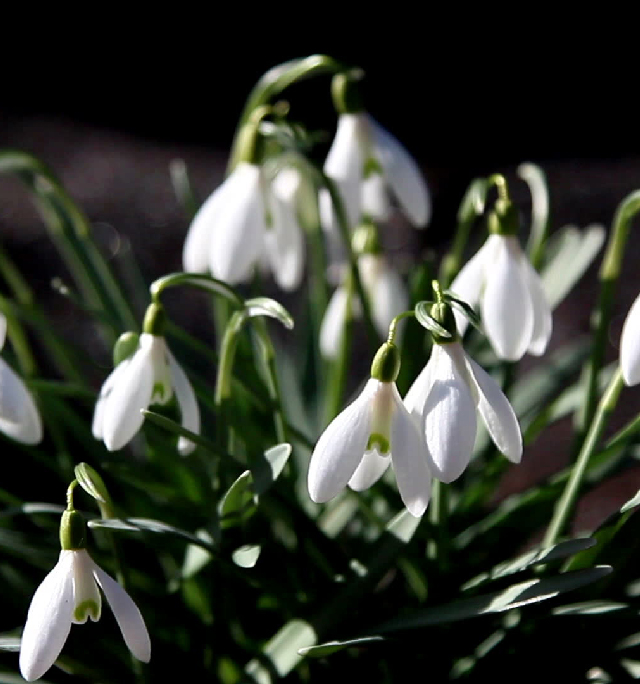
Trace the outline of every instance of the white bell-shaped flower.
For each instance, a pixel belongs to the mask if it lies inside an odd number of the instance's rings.
[[[395,384],[395,379],[387,381],[372,377],[356,400],[341,412],[328,426],[320,437],[312,454],[308,474],[308,488],[311,499],[320,504],[334,497],[347,485],[358,492],[366,489],[380,478],[392,462],[401,498],[409,512],[417,518],[423,514],[428,504],[431,487],[431,476],[427,463],[426,448],[418,426],[404,406]],[[386,348],[393,345],[383,345],[376,358]],[[398,354],[394,346],[393,353]]]
[[[632,386],[640,383],[640,294],[633,303],[625,320],[623,327],[620,344],[620,366],[624,382],[628,386]]]
[[[170,351],[163,337],[145,332],[140,335],[138,348],[131,356],[118,364],[103,384],[94,411],[92,431],[95,438],[103,441],[110,451],[121,449],[134,437],[144,422],[142,411],[154,403],[165,404],[170,400],[174,392],[180,409],[183,428],[199,434],[200,426],[199,410],[193,389],[186,375]],[[185,437],[179,437],[178,450],[183,455],[190,453],[196,446]]]
[[[451,482],[461,475],[469,463],[475,441],[477,425],[476,413],[479,413],[496,447],[512,462],[520,463],[522,452],[522,440],[519,424],[510,403],[494,380],[476,363],[468,357],[459,341],[441,344],[434,343],[430,359],[407,393],[404,402],[406,408],[421,424],[428,450],[427,455],[432,475],[445,483]]]
[[[494,350],[500,359],[517,362],[526,352],[540,356],[545,351],[552,332],[552,315],[540,279],[523,252],[516,237],[512,235],[491,234],[481,248],[466,264],[451,284],[450,290],[473,307],[479,304],[484,330]],[[464,334],[468,322],[464,316],[456,311],[456,321],[460,334]]]
[[[250,277],[261,254],[266,226],[266,213],[263,192],[264,179],[260,165],[241,161],[229,176],[207,199],[196,214],[190,226],[183,249],[183,264],[185,271],[201,273],[210,272],[214,277],[231,284],[241,283]]]
[[[384,199],[377,199],[373,196],[382,190],[383,184],[396,198],[401,209],[414,226],[422,227],[428,222],[431,212],[431,203],[429,191],[416,162],[396,138],[387,131],[365,112],[339,114],[335,137],[324,165],[324,171],[336,184],[341,194],[350,226],[354,227],[362,219],[364,214],[369,214],[369,218],[384,220],[388,213],[388,202]],[[330,230],[335,220],[324,192],[320,199],[323,225]]]
[[[359,271],[362,284],[369,301],[373,322],[381,337],[385,336],[392,319],[407,308],[409,299],[407,290],[400,276],[389,264],[383,254],[362,254],[358,260]],[[342,284],[334,291],[324,315],[320,330],[319,345],[321,352],[325,358],[335,358],[338,352],[346,318],[347,302],[346,284]],[[359,300],[354,296],[353,303],[353,314],[360,317],[362,311]]]
[[[33,445],[38,443],[42,440],[43,432],[41,417],[33,398],[23,381],[7,363],[0,356],[0,431],[17,441],[29,445]],[[5,316],[0,314],[0,350],[4,347],[6,336],[7,322]]]

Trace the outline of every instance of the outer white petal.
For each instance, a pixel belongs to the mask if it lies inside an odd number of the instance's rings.
[[[233,172],[234,184],[225,194],[224,206],[217,215],[216,225],[209,244],[209,264],[212,275],[231,284],[236,284],[247,279],[260,256],[265,229],[265,209],[262,194],[260,166],[247,163],[240,163]]]
[[[21,379],[1,357],[0,359],[0,430],[10,437],[20,442],[31,445],[39,443],[42,438],[42,424],[39,412],[31,394]]]
[[[427,447],[419,428],[404,406],[394,383],[394,398],[395,410],[391,430],[391,457],[400,495],[406,507],[413,516],[420,517],[426,509],[429,501],[431,490],[431,474],[429,468],[427,456]]]
[[[354,227],[360,219],[361,207],[361,187],[364,162],[363,151],[367,135],[367,121],[359,114],[341,114],[338,119],[336,134],[324,165],[324,172],[335,182],[342,197],[350,226]]]
[[[311,500],[321,503],[333,498],[350,480],[363,457],[371,431],[372,415],[372,401],[380,385],[379,381],[371,379],[367,383],[359,397],[339,414],[329,425],[320,437],[312,454],[308,474],[308,488]]]
[[[493,255],[498,244],[493,239],[500,236],[490,235],[480,249],[463,267],[453,281],[449,289],[461,299],[471,306],[475,308],[480,300],[485,281],[486,270],[492,268]],[[468,324],[468,319],[454,308],[456,324],[459,334],[463,336]]]
[[[371,173],[368,177],[363,180],[361,186],[361,200],[362,214],[376,221],[386,221],[389,217],[391,212],[391,208],[384,179],[379,173]]]
[[[104,443],[110,451],[118,450],[128,443],[138,431],[145,420],[140,410],[148,408],[152,396],[154,380],[152,357],[153,351],[153,336],[144,333],[140,337],[140,345],[138,349],[128,362],[126,368],[118,377],[118,384],[114,386],[110,394],[105,400],[103,411],[102,428]]]
[[[495,352],[500,358],[511,361],[519,360],[525,354],[532,338],[534,323],[534,311],[530,293],[520,265],[521,252],[516,237],[495,236],[501,238],[500,247],[496,250],[494,263],[488,265],[486,285],[482,299],[482,317],[485,330]]]
[[[621,336],[620,349],[620,363],[622,375],[625,383],[630,386],[640,383],[640,294],[634,302],[625,320]]]
[[[434,372],[439,354],[439,346],[434,345],[431,356],[424,368],[415,380],[406,394],[403,402],[407,411],[411,414],[417,425],[422,426],[422,419],[424,408],[434,380]]]
[[[510,460],[515,463],[519,463],[522,455],[522,440],[520,428],[517,418],[510,403],[493,378],[489,375],[474,361],[465,355],[467,368],[470,376],[472,392],[477,402],[477,407],[491,437],[499,450]]]
[[[36,591],[30,605],[22,637],[19,661],[22,676],[29,682],[41,677],[54,663],[61,651],[70,631],[74,604],[73,599],[73,551],[62,551],[58,562],[45,578]]]
[[[319,347],[322,354],[325,358],[335,358],[338,352],[345,324],[347,305],[347,293],[346,289],[342,287],[338,287],[333,294],[325,312],[321,325],[319,335]]]
[[[229,197],[233,197],[235,184],[239,181],[237,176],[231,174],[207,199],[201,206],[191,222],[185,241],[183,249],[183,266],[185,271],[203,273],[209,270],[209,246],[212,237],[217,228],[220,211],[224,209]]]
[[[398,140],[370,117],[367,118],[371,127],[372,141],[376,158],[382,167],[387,181],[396,196],[403,211],[416,227],[422,227],[428,223],[431,213],[431,202],[429,190],[416,162]]]
[[[544,291],[542,285],[540,277],[530,264],[526,256],[522,253],[521,265],[528,288],[533,308],[534,323],[531,341],[527,350],[530,353],[536,355],[542,355],[546,350],[552,331],[552,313]]]
[[[200,418],[199,409],[193,388],[187,376],[171,352],[167,348],[167,355],[172,383],[176,398],[180,408],[181,416],[181,423],[183,427],[195,433],[200,434]],[[185,437],[180,437],[178,441],[178,451],[183,455],[189,454],[195,448],[195,444]]]
[[[106,379],[102,386],[95,406],[92,424],[92,433],[95,439],[103,440],[103,429],[104,413],[108,398],[119,381],[119,377],[124,373],[126,373],[126,369],[131,359],[127,358],[116,366]]]
[[[149,662],[151,653],[151,645],[149,635],[143,618],[135,603],[122,587],[98,566],[94,563],[93,572],[96,580],[100,586],[113,612],[127,646],[135,657],[143,662]]]
[[[349,487],[356,491],[363,491],[367,489],[377,481],[384,473],[391,463],[389,455],[381,456],[376,448],[365,452],[363,458],[350,479],[348,483]]]
[[[274,278],[281,288],[288,291],[296,289],[300,284],[304,270],[305,253],[303,233],[297,222],[295,207],[292,201],[286,202],[276,196],[272,196],[271,205],[273,224],[265,233],[265,245]]]
[[[408,308],[409,298],[406,288],[398,273],[385,263],[380,271],[371,295],[371,305],[374,322],[378,331],[383,338],[387,336],[390,323],[393,318]]]
[[[438,354],[433,373],[433,383],[424,408],[423,419],[429,462],[433,475],[444,482],[452,482],[460,476],[469,463],[475,440],[477,424],[475,403],[472,397],[464,361],[464,351],[459,343],[451,343],[446,345],[434,345],[434,353]]]

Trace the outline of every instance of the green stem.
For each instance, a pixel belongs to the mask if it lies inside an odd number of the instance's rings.
[[[428,548],[428,553],[431,558],[437,560],[441,571],[445,572],[448,565],[449,545],[448,518],[449,509],[448,504],[448,491],[445,484],[435,478],[432,485],[432,494],[429,509],[429,519],[432,525],[435,535]]]
[[[228,323],[223,336],[219,357],[219,361],[214,398],[215,405],[220,408],[231,395],[231,389],[232,371],[238,340],[239,333],[246,317],[246,312],[242,310],[234,312]]]
[[[624,385],[621,372],[618,368],[599,403],[580,452],[564,490],[555,507],[553,516],[546,533],[544,540],[544,546],[552,546],[564,531],[568,521],[573,512],[582,482],[591,457],[595,451],[611,414],[615,408],[621,391]]]
[[[519,166],[517,170],[518,175],[528,184],[532,198],[532,214],[529,238],[527,246],[527,253],[534,269],[539,270],[542,265],[544,254],[544,248],[550,226],[549,205],[549,192],[546,177],[542,169],[537,165],[530,163],[524,163]]]

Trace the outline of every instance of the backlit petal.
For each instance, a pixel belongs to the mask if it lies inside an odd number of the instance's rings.
[[[94,563],[94,576],[103,591],[116,619],[127,647],[135,657],[143,662],[149,662],[151,653],[151,645],[149,635],[143,618],[135,603],[123,588],[105,572]]]
[[[72,622],[73,604],[73,573],[72,569],[73,551],[62,551],[58,562],[45,578],[36,591],[30,605],[22,637],[19,662],[22,675],[27,681],[32,681],[41,677],[54,663],[61,651],[68,636]]]
[[[391,458],[399,491],[403,502],[411,514],[416,517],[420,517],[426,509],[429,501],[431,490],[431,474],[429,468],[427,456],[427,446],[418,426],[405,408],[394,384],[394,397],[395,409],[391,431]]]
[[[375,221],[381,222],[386,221],[389,217],[391,212],[391,208],[385,181],[381,174],[375,172],[370,174],[362,181],[361,188],[361,200],[362,214]]]
[[[106,379],[102,386],[95,406],[92,424],[92,433],[94,437],[99,440],[103,440],[103,429],[104,413],[108,398],[113,390],[122,374],[126,373],[126,369],[131,359],[127,358],[116,366]]]
[[[433,383],[434,375],[434,371],[440,351],[439,345],[434,345],[428,362],[413,383],[404,398],[404,402],[405,407],[419,426],[422,426],[422,418],[425,405]]]
[[[305,257],[303,233],[297,222],[295,206],[292,199],[284,202],[280,197],[273,195],[270,204],[272,219],[272,225],[265,235],[265,246],[275,280],[282,289],[289,291],[296,289],[300,284],[304,270],[304,261]]]
[[[521,265],[529,291],[533,308],[534,324],[532,334],[532,338],[527,351],[534,355],[542,355],[546,350],[552,331],[552,316],[550,307],[543,289],[539,275],[533,268],[523,253],[521,260]]]
[[[621,336],[620,349],[620,365],[622,374],[624,381],[629,387],[640,383],[640,294],[634,302],[625,320]]]
[[[510,460],[515,463],[519,463],[522,455],[522,439],[519,424],[516,416],[510,403],[493,378],[489,375],[474,361],[466,356],[466,362],[471,382],[472,392],[477,402],[477,407],[491,437],[499,450]]]
[[[458,342],[445,345],[434,345],[434,352],[440,348],[434,371],[432,387],[426,402],[423,417],[429,462],[433,475],[444,482],[451,482],[459,477],[468,465],[474,445],[477,425],[476,418],[476,407],[467,383],[467,372],[464,366],[464,352]]]
[[[121,449],[133,438],[145,420],[140,410],[148,408],[152,396],[154,381],[152,358],[153,346],[152,336],[143,334],[140,338],[140,347],[130,359],[126,368],[118,377],[118,382],[104,402],[102,427],[104,443],[110,451]]]
[[[374,151],[377,160],[383,168],[385,178],[397,198],[402,210],[416,227],[422,227],[428,223],[431,213],[431,201],[429,191],[418,165],[402,144],[392,135],[370,117],[368,117]]]
[[[343,287],[338,287],[334,292],[329,302],[322,321],[319,334],[319,347],[323,357],[331,359],[337,356],[345,326],[347,306],[347,290]]]
[[[487,279],[482,301],[482,320],[487,335],[497,355],[502,359],[512,361],[519,360],[526,352],[532,337],[534,322],[534,314],[532,300],[520,264],[520,248],[515,237],[495,236],[501,238],[500,247],[496,251],[494,260],[487,270]]]
[[[218,214],[216,224],[209,243],[209,262],[212,275],[231,284],[236,284],[245,280],[249,277],[259,258],[262,248],[264,233],[266,229],[265,218],[265,208],[262,195],[260,168],[255,164],[242,163],[237,166],[232,175],[235,181],[231,189],[225,193],[225,204]]]
[[[398,273],[385,262],[384,258],[370,295],[372,316],[377,329],[382,338],[386,338],[390,324],[394,317],[406,310],[409,304],[409,299],[406,287]]]
[[[0,359],[0,430],[10,437],[22,443],[31,445],[39,443],[42,438],[42,424],[39,412],[32,396],[22,380],[1,357]]]
[[[182,426],[192,432],[200,434],[200,418],[199,409],[193,388],[189,380],[184,371],[178,363],[172,353],[167,348],[167,355],[172,383],[176,398],[180,409]],[[178,441],[178,450],[180,454],[185,455],[189,454],[195,448],[195,444],[187,438],[181,436]]]
[[[312,454],[308,474],[308,486],[311,499],[319,503],[327,501],[339,493],[348,483],[363,457],[370,436],[372,419],[372,404],[373,398],[380,385],[379,381],[371,379],[367,383],[360,396],[333,420],[321,435]]]

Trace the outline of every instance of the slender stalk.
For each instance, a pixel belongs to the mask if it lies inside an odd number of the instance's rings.
[[[518,175],[528,184],[532,198],[532,218],[527,250],[531,263],[537,271],[541,268],[544,255],[544,249],[550,225],[549,204],[549,191],[544,171],[537,165],[530,163],[524,163],[519,166],[517,170]]]
[[[429,557],[437,561],[441,571],[445,571],[448,565],[449,547],[448,516],[449,512],[448,491],[445,485],[441,481],[434,479],[432,487],[432,494],[429,509],[429,519],[433,527],[435,534],[435,538],[431,540],[428,549],[428,553]]]
[[[573,512],[582,482],[591,457],[597,448],[609,418],[615,408],[621,391],[624,385],[621,372],[618,368],[600,401],[577,459],[565,488],[555,507],[553,516],[544,538],[544,546],[552,546],[564,531],[570,517]]]

